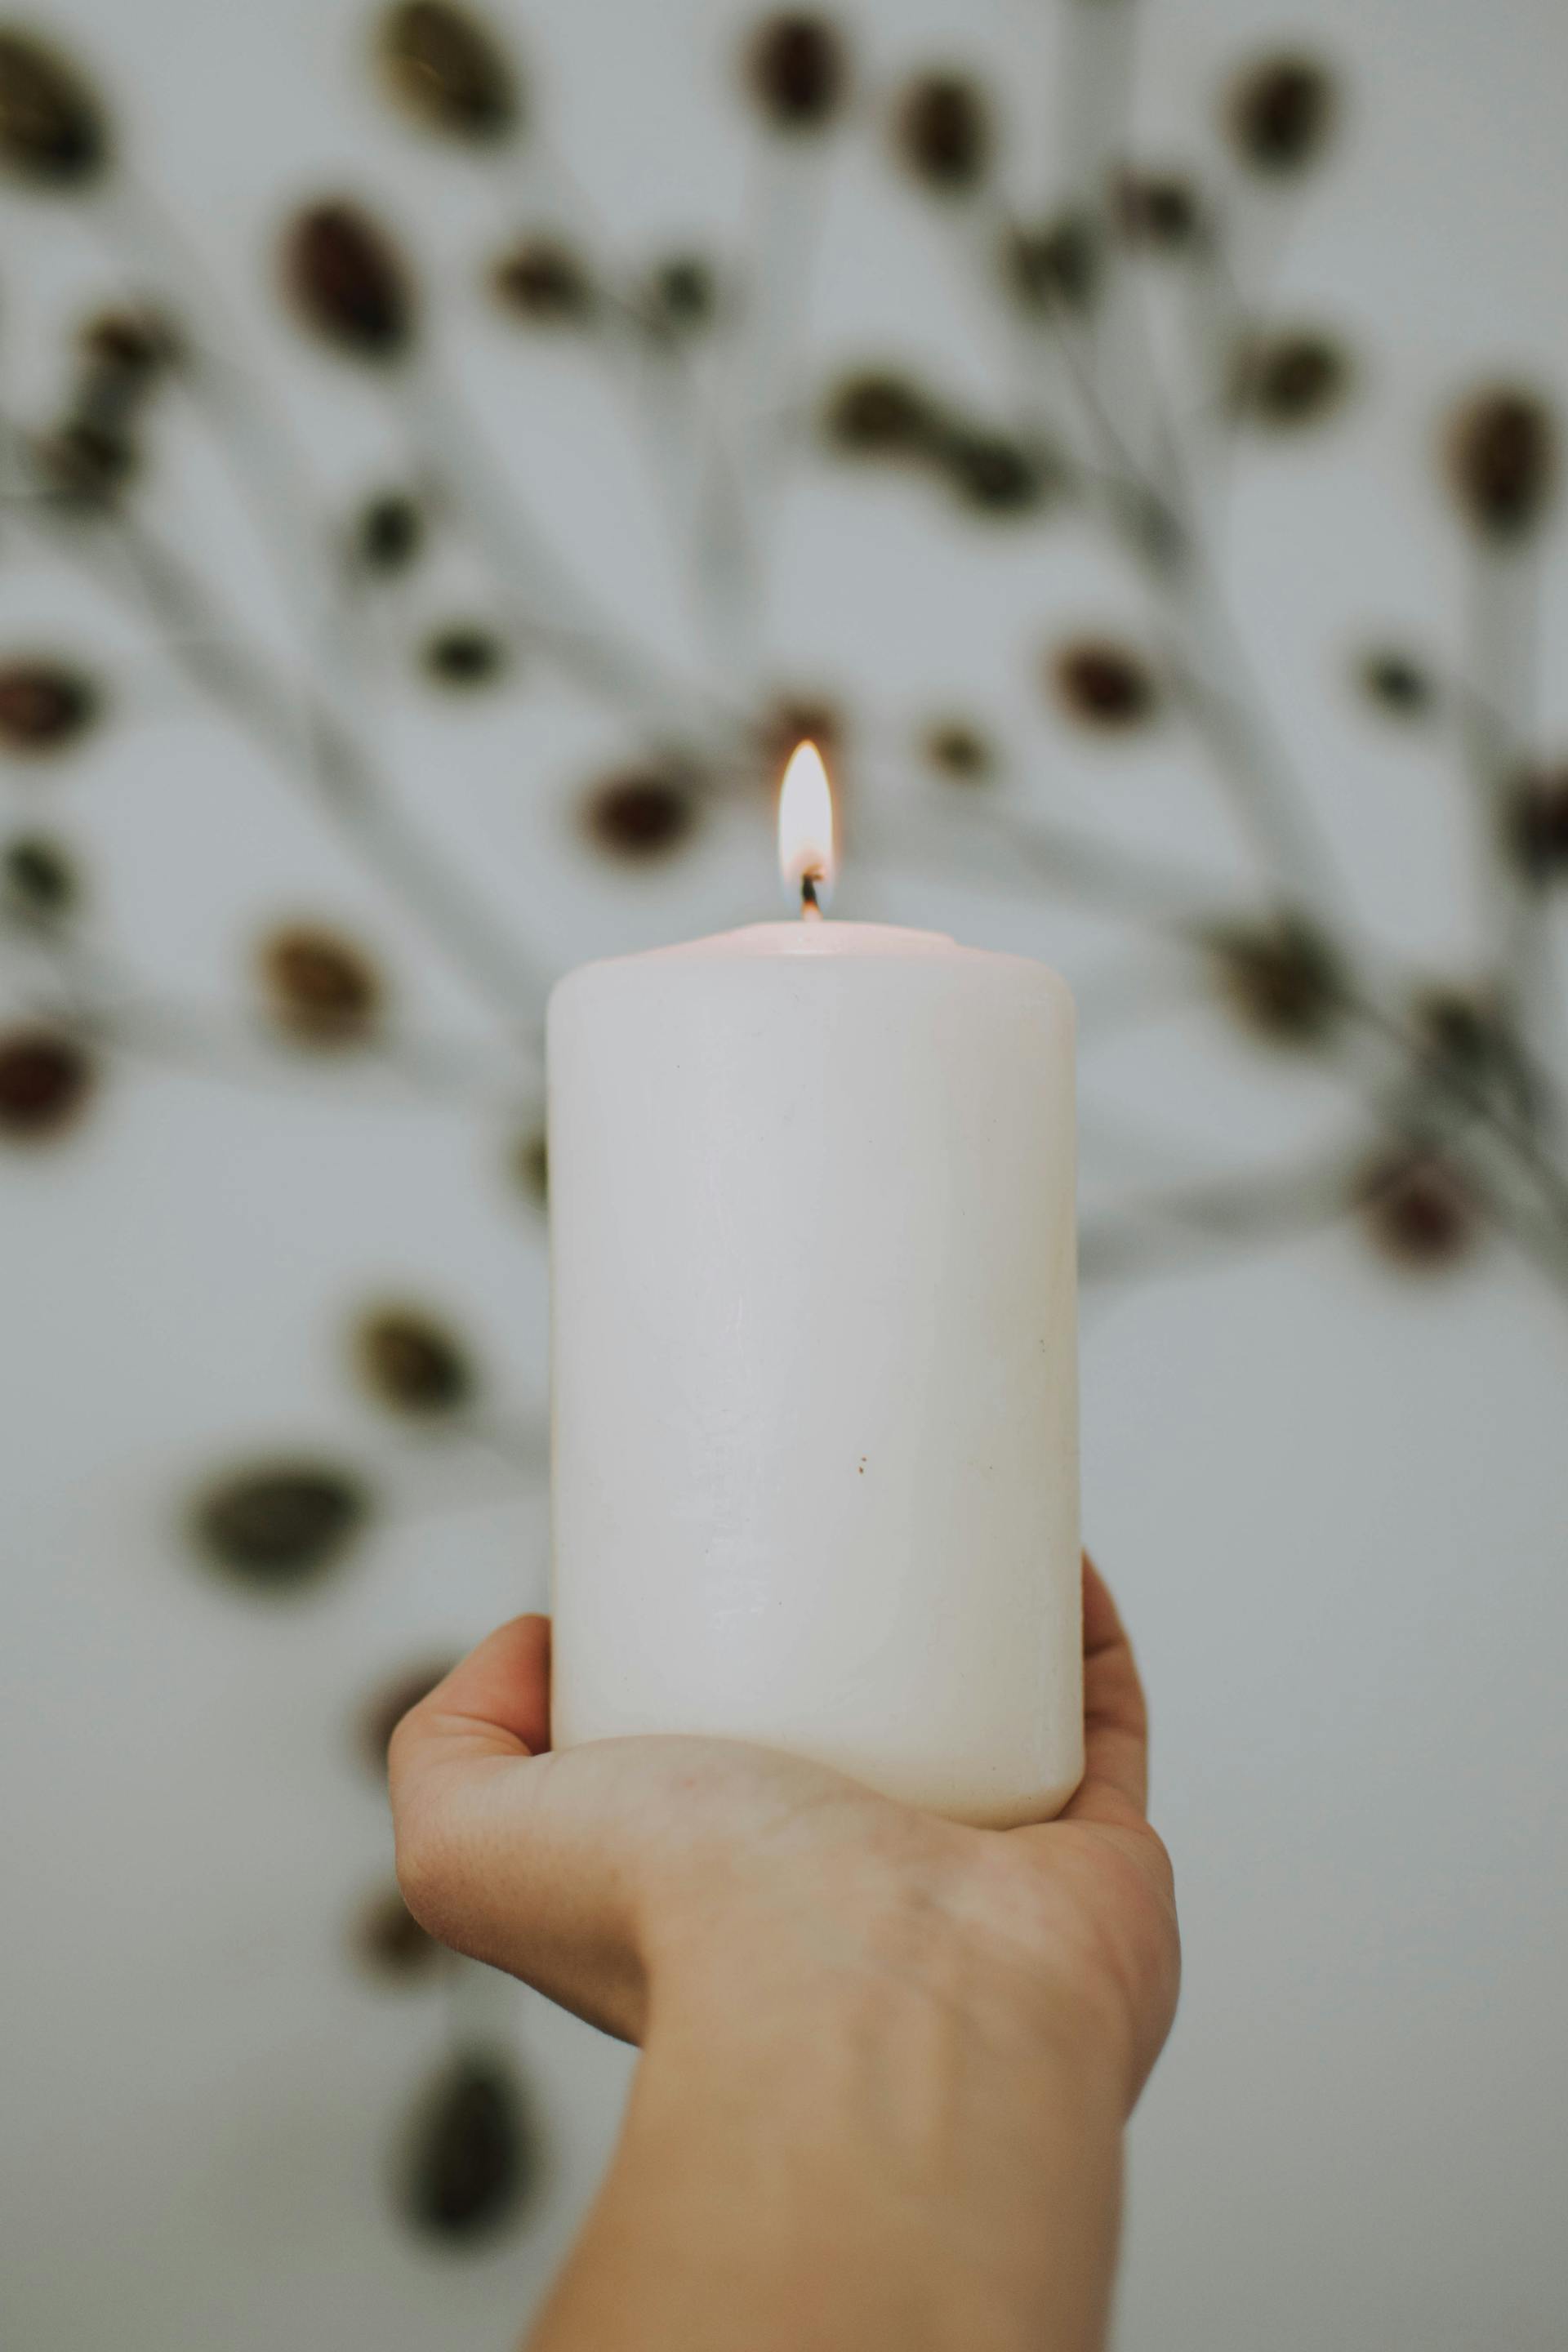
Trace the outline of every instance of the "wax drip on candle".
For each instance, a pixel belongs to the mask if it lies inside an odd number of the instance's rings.
[[[798,891],[799,911],[805,919],[820,919],[830,893],[835,868],[833,803],[826,772],[816,746],[808,740],[798,744],[786,767],[781,787],[779,814],[779,856],[781,874],[792,897]]]

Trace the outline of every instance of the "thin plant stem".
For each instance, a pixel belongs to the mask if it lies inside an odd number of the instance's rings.
[[[280,678],[224,612],[210,583],[196,574],[173,549],[123,512],[100,519],[55,518],[51,500],[33,497],[12,502],[12,511],[50,535],[51,541],[141,615],[155,622],[184,675],[309,789],[312,800],[361,850],[374,871],[480,995],[509,1019],[537,1019],[544,982],[521,953],[513,932],[469,887],[437,845],[398,807],[363,747],[337,716]]]

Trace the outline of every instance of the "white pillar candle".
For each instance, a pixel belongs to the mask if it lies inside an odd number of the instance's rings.
[[[999,1825],[1049,1816],[1082,1772],[1077,1453],[1072,1003],[1060,979],[1027,958],[968,950],[938,935],[864,923],[779,922],[578,969],[554,990],[549,1024],[552,1291],[553,1742],[680,1731],[750,1740],[820,1759],[894,1796],[961,1819]]]

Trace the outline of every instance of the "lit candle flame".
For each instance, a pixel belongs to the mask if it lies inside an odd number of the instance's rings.
[[[805,740],[797,746],[785,769],[781,789],[779,809],[779,856],[781,874],[793,899],[797,898],[805,909],[820,908],[829,897],[836,868],[832,794],[823,760],[815,743]]]

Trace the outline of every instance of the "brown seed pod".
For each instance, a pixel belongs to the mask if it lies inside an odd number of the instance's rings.
[[[1281,430],[1316,424],[1341,404],[1351,383],[1352,372],[1348,352],[1341,342],[1320,330],[1304,328],[1247,337],[1236,355],[1232,376],[1232,400],[1239,412],[1259,425]]]
[[[75,1041],[47,1028],[30,1025],[0,1031],[0,1142],[32,1143],[55,1139],[76,1120],[91,1092],[94,1072],[89,1057]]]
[[[535,2128],[513,2060],[499,2052],[468,2050],[446,2064],[426,2090],[411,2125],[405,2153],[400,2205],[405,2219],[415,2229],[445,2241],[468,2242],[489,2236],[521,2214],[535,2185],[539,2170]]]
[[[1426,989],[1416,996],[1412,1006],[1413,1024],[1435,1076],[1460,1080],[1470,1095],[1483,1089],[1492,1099],[1504,1101],[1512,1114],[1528,1126],[1540,1108],[1537,1085],[1514,1028],[1492,993],[1447,985]]]
[[[84,358],[94,367],[111,370],[130,378],[145,381],[175,367],[183,355],[184,339],[177,324],[165,313],[151,307],[140,306],[97,311],[82,322],[77,338]]]
[[[71,912],[80,898],[80,883],[74,859],[58,843],[43,835],[30,835],[11,839],[0,854],[0,869],[5,902],[15,914],[39,924],[53,923]]]
[[[96,95],[73,61],[33,34],[12,26],[0,30],[0,168],[39,189],[64,191],[87,184],[104,169],[110,159],[110,128]]]
[[[1568,766],[1531,771],[1514,784],[1505,816],[1505,843],[1516,868],[1527,880],[1539,887],[1568,878]]]
[[[426,675],[438,685],[469,689],[495,682],[509,667],[510,651],[503,638],[481,624],[463,623],[444,625],[426,638],[421,649],[420,661]]]
[[[409,1911],[398,1888],[394,1885],[378,1891],[361,1908],[353,1923],[350,1941],[353,1956],[367,1973],[380,1981],[399,1986],[430,1980],[439,1970],[447,1957],[443,1947],[424,1929]]]
[[[1058,311],[1083,312],[1091,306],[1101,278],[1101,242],[1097,225],[1088,214],[1074,212],[1038,226],[1010,227],[1002,241],[1001,258],[1005,284],[1025,309],[1047,316]]]
[[[849,731],[848,718],[842,705],[826,694],[791,689],[777,694],[766,704],[756,723],[755,735],[768,793],[777,793],[784,767],[800,743],[809,740],[816,745],[830,767],[843,754]]]
[[[389,1745],[399,1722],[448,1675],[458,1661],[456,1654],[421,1659],[399,1670],[374,1691],[360,1711],[358,1725],[358,1745],[374,1776],[384,1778]]]
[[[1205,209],[1198,190],[1191,181],[1177,173],[1129,170],[1121,173],[1115,188],[1116,219],[1124,238],[1134,247],[1158,255],[1189,251],[1204,241],[1207,231]]]
[[[1036,510],[1057,487],[1057,467],[1038,451],[994,433],[958,426],[943,432],[935,452],[943,473],[963,505],[987,517],[1014,518]]]
[[[510,1164],[515,1181],[526,1198],[539,1210],[546,1210],[549,1198],[549,1165],[547,1134],[542,1126],[529,1129],[516,1140],[511,1152]]]
[[[970,193],[984,180],[994,156],[994,136],[990,104],[982,88],[972,79],[951,71],[923,74],[911,82],[898,102],[894,125],[895,149],[918,182],[940,194],[956,195]]]
[[[82,322],[77,337],[82,355],[95,365],[109,366],[132,375],[151,374],[174,358],[176,346],[152,314],[132,310],[99,311]]]
[[[605,855],[625,862],[646,862],[668,856],[687,843],[696,829],[699,805],[689,780],[679,774],[649,769],[631,771],[605,779],[590,788],[582,803],[581,820],[588,842]]]
[[[712,262],[699,254],[677,254],[658,262],[647,275],[637,304],[641,313],[656,334],[677,339],[702,331],[713,322],[721,306],[721,280]]]
[[[89,677],[70,665],[51,656],[16,656],[0,662],[0,751],[27,759],[55,753],[77,741],[99,717],[101,708],[101,694]]]
[[[216,1481],[197,1498],[192,1512],[192,1531],[199,1546],[217,1566],[258,1589],[287,1590],[311,1582],[338,1562],[364,1527],[371,1512],[368,1494],[356,1475],[336,1465],[311,1458],[289,1458],[256,1465]]]
[[[1458,1172],[1437,1154],[1412,1145],[1378,1158],[1367,1167],[1354,1190],[1367,1235],[1384,1256],[1412,1272],[1429,1272],[1456,1264],[1469,1253],[1479,1238],[1479,1222],[1474,1196]]]
[[[1445,987],[1427,990],[1418,998],[1413,1009],[1416,1029],[1434,1059],[1447,1066],[1479,1076],[1496,1062],[1501,1040],[1495,1007],[1463,990]]]
[[[447,136],[476,143],[500,142],[520,126],[522,99],[515,71],[491,31],[469,10],[447,0],[405,0],[382,17],[378,47],[384,77],[395,97],[420,124]]]
[[[35,438],[30,452],[47,493],[59,505],[80,509],[102,509],[111,504],[133,478],[138,467],[138,452],[134,442],[121,425],[104,424],[79,413]]]
[[[384,988],[377,967],[362,948],[343,936],[319,926],[295,922],[274,932],[261,943],[258,958],[258,977],[272,1017],[297,1042],[315,1047],[334,1047],[363,1044],[374,1031],[384,1009]]]
[[[1224,107],[1225,126],[1239,160],[1258,173],[1283,179],[1305,169],[1320,159],[1332,133],[1339,103],[1332,73],[1318,59],[1303,54],[1284,54],[1263,58],[1246,67],[1231,83]]]
[[[938,720],[927,728],[921,739],[921,751],[927,762],[948,781],[967,786],[986,782],[995,774],[999,762],[994,740],[979,727],[967,719],[954,718]]]
[[[1053,650],[1047,659],[1047,680],[1058,703],[1068,715],[1087,727],[1104,730],[1125,731],[1149,722],[1158,711],[1163,696],[1157,676],[1141,654],[1116,640],[1097,637],[1074,640]]]
[[[1241,1024],[1271,1043],[1306,1048],[1325,1039],[1340,1023],[1344,1003],[1342,976],[1334,952],[1314,929],[1296,918],[1286,918],[1268,926],[1226,928],[1214,934],[1209,950],[1224,997]]]
[[[744,56],[744,83],[766,121],[780,132],[795,133],[817,131],[828,124],[842,109],[848,84],[848,58],[841,35],[827,17],[814,14],[788,12],[764,20],[752,36]]]
[[[1542,520],[1554,492],[1557,469],[1557,427],[1544,398],[1522,385],[1496,385],[1471,394],[1451,417],[1447,435],[1447,474],[1452,492],[1465,519],[1482,537],[1499,544],[1523,541]]]
[[[1357,681],[1368,702],[1392,718],[1415,719],[1426,715],[1438,698],[1437,683],[1421,661],[1402,648],[1391,646],[1371,647],[1358,657],[1355,672]]]
[[[532,234],[513,242],[492,267],[489,282],[497,304],[518,320],[531,326],[577,325],[588,319],[598,306],[593,278],[584,260],[567,243],[552,236]]]
[[[353,1356],[359,1373],[377,1402],[414,1418],[429,1418],[456,1411],[470,1402],[476,1387],[474,1366],[466,1347],[451,1329],[421,1308],[396,1305],[373,1309],[360,1318],[353,1334]]]
[[[389,363],[404,356],[412,343],[416,319],[413,289],[401,255],[383,227],[360,205],[336,198],[310,205],[296,215],[284,235],[282,260],[284,286],[300,320],[317,336],[342,353],[363,361]]]
[[[821,415],[824,437],[834,449],[854,456],[906,457],[929,454],[938,429],[937,411],[925,394],[910,379],[890,370],[868,369],[847,376],[829,393]]]
[[[354,520],[350,541],[354,558],[367,571],[389,576],[405,570],[417,559],[424,543],[426,520],[417,499],[405,492],[389,491],[368,499]]]

